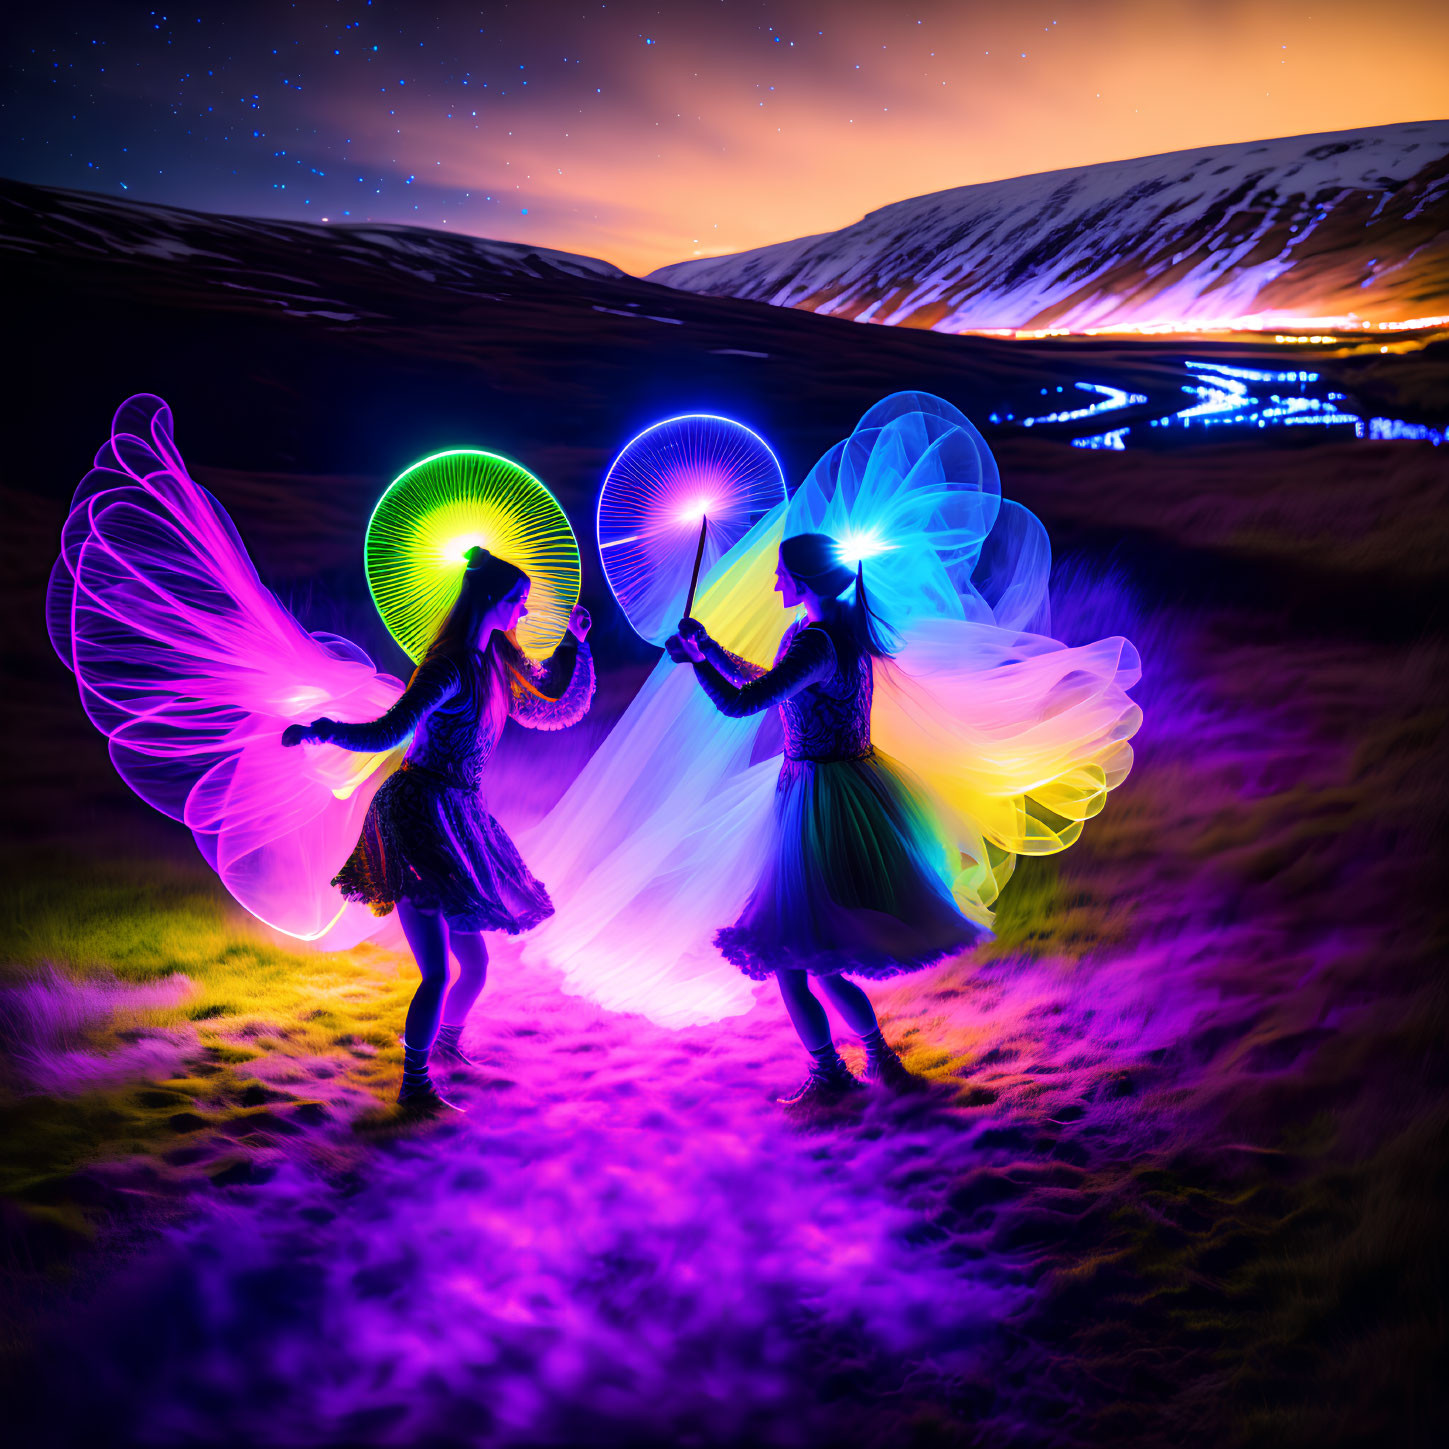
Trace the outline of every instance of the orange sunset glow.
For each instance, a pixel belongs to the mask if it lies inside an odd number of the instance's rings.
[[[688,257],[716,255],[837,228],[886,203],[948,187],[1197,146],[1408,120],[1441,114],[1449,103],[1449,8],[1420,4],[1097,4],[922,7],[872,15],[817,7],[813,29],[808,7],[766,7],[785,41],[741,44],[731,7],[662,13],[641,56],[631,35],[603,50],[610,79],[596,95],[551,89],[546,104],[521,103],[507,125],[480,133],[458,131],[421,101],[384,122],[370,101],[349,118],[361,151],[383,164],[402,152],[430,159],[425,177],[434,187],[471,189],[502,174],[529,213],[504,212],[487,234],[600,256],[636,274]]]
[[[27,117],[0,146],[9,176],[208,210],[343,223],[404,222],[600,256],[632,272],[836,229],[885,204],[944,188],[1187,148],[1433,118],[1449,110],[1449,7],[1429,0],[1226,0],[1177,3],[1143,0],[1002,0],[991,4],[599,3],[415,7],[380,0],[375,4],[306,4],[142,21],[105,5],[59,29],[38,11],[16,20],[14,115]]]

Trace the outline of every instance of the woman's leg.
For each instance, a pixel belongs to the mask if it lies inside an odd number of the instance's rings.
[[[417,1051],[425,1051],[431,1047],[439,1026],[444,993],[448,979],[448,930],[446,920],[439,912],[420,910],[404,898],[397,903],[398,916],[408,943],[414,954],[422,979],[409,1006],[404,1030],[405,1046]]]
[[[866,1053],[866,1077],[896,1088],[908,1089],[918,1087],[921,1081],[908,1071],[896,1053],[886,1042],[870,999],[856,983],[838,974],[819,978],[822,990],[850,1028],[860,1037]]]
[[[835,1007],[851,1031],[863,1038],[869,1037],[878,1032],[879,1026],[875,1011],[869,997],[858,985],[838,974],[819,977],[819,984],[824,995]]]
[[[808,974],[802,970],[778,970],[776,974],[782,997],[798,1035],[813,1059],[809,1076],[791,1095],[776,1099],[782,1106],[790,1107],[831,1104],[861,1087],[838,1054],[833,1042],[825,1009],[811,992]]]
[[[831,1035],[827,1016],[823,1007],[810,990],[808,974],[803,970],[780,969],[776,973],[782,998],[796,1031],[807,1050],[815,1053],[831,1045]]]
[[[448,943],[459,966],[459,973],[447,993],[442,1014],[442,1024],[448,1027],[461,1028],[486,982],[488,955],[485,941],[481,932],[463,932],[449,929]]]

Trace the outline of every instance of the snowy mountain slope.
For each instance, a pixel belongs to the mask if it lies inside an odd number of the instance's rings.
[[[1254,316],[1262,326],[1353,315],[1373,323],[1449,313],[1449,121],[1439,120],[1196,149],[961,187],[889,205],[838,231],[717,258],[681,262],[656,270],[649,279],[689,291],[767,301],[843,317],[946,331],[1218,324]]]
[[[342,279],[348,272],[385,275],[473,294],[501,277],[619,279],[627,275],[604,261],[553,250],[399,225],[322,225],[220,215],[115,199],[84,192],[6,182],[0,185],[0,257],[43,252],[127,261],[172,263],[197,282],[258,294],[293,309],[310,307],[326,316],[329,305],[341,316],[360,316],[355,291],[348,301],[317,289],[318,265]],[[274,258],[294,254],[298,271],[308,273],[307,279],[277,270],[258,270],[257,257]]]

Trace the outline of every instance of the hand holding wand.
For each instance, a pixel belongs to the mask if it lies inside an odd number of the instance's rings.
[[[666,650],[672,660],[677,663],[701,659],[702,655],[691,637],[686,641],[683,632],[686,624],[693,623],[692,614],[707,533],[708,518],[702,515],[700,533],[683,617],[680,622],[680,631],[665,642]]]

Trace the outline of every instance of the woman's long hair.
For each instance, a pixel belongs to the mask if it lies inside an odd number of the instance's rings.
[[[862,652],[874,658],[889,658],[900,646],[895,631],[870,605],[863,573],[863,560],[854,571],[841,559],[839,546],[835,539],[823,534],[802,534],[784,539],[780,547],[780,557],[786,569],[797,582],[823,598],[837,599],[854,583],[855,592],[851,602],[840,606],[850,634]]]
[[[444,656],[456,663],[467,687],[471,686],[480,716],[506,714],[508,702],[505,668],[516,673],[523,656],[514,636],[497,630],[489,640],[480,640],[477,652],[473,645],[485,616],[528,574],[513,564],[475,545],[466,552],[467,565],[456,601],[443,620],[424,654],[423,664]]]

